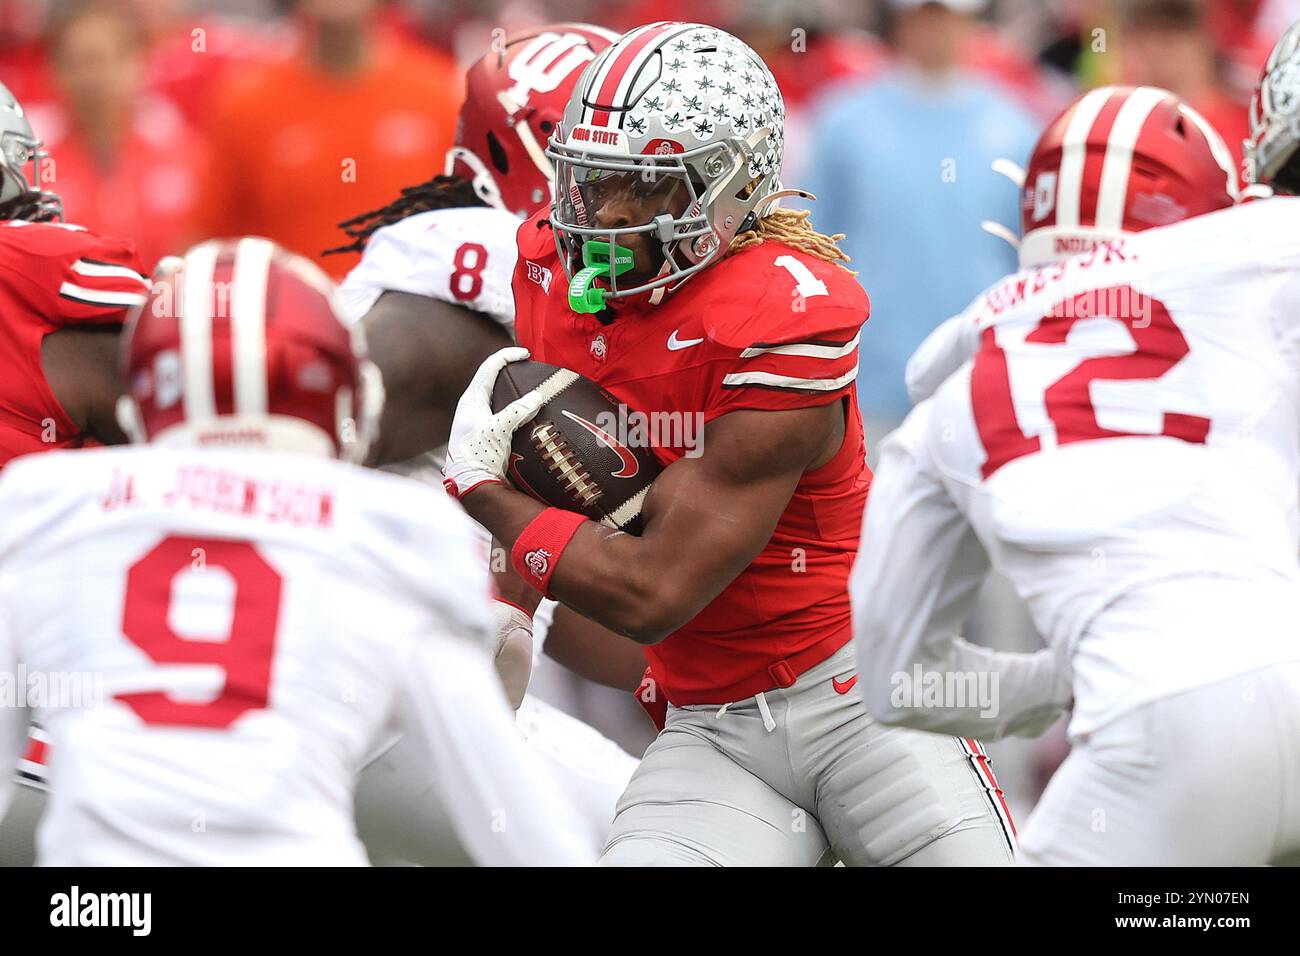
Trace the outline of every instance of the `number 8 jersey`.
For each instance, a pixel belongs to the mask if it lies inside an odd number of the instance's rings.
[[[1072,733],[1084,733],[1141,703],[1280,661],[1300,658],[1294,627],[1300,583],[1297,506],[1300,489],[1300,199],[1277,198],[1228,209],[1106,243],[1087,255],[1018,273],[988,290],[912,363],[913,382],[942,382],[886,444],[864,530],[877,549],[854,568],[855,608],[870,599],[880,669],[909,670],[916,654],[962,626],[958,608],[986,568],[979,545],[1022,596],[1042,637],[1073,667],[1076,704]],[[906,567],[909,582],[882,565],[884,560]],[[926,588],[928,620],[916,610]],[[970,358],[949,376],[955,357]]]
[[[510,331],[515,323],[511,279],[516,260],[515,236],[520,221],[512,213],[489,207],[454,207],[419,213],[377,230],[367,244],[364,255],[339,288],[340,305],[348,321],[359,321],[386,290],[424,296],[484,313]]]

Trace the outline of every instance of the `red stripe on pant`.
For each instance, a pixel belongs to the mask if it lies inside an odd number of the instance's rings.
[[[962,742],[966,747],[971,758],[981,776],[987,783],[991,793],[995,795],[1004,817],[1011,831],[1012,836],[1018,838],[1018,834],[1012,816],[1004,798],[1004,794],[998,783],[989,763],[988,758],[978,741],[973,738],[962,738]]]

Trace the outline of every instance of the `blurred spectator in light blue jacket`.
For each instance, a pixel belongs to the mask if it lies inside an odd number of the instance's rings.
[[[824,104],[814,123],[809,176],[800,184],[815,193],[814,221],[821,232],[848,234],[843,245],[872,301],[872,316],[863,333],[858,389],[871,439],[902,417],[910,407],[903,376],[906,361],[927,333],[993,282],[1018,268],[1012,247],[980,229],[984,219],[1018,230],[1018,191],[1007,178],[990,170],[994,159],[1007,158],[1023,166],[1039,133],[1036,121],[991,81],[958,67],[959,48],[984,0],[889,0],[893,15],[887,37],[895,60],[880,76],[842,91]]]

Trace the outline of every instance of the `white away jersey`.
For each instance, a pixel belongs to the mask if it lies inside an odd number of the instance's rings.
[[[470,521],[447,496],[416,483],[330,460],[249,451],[136,448],[31,455],[13,462],[0,481],[0,671],[83,679],[82,692],[26,701],[49,733],[51,795],[39,838],[41,863],[71,865],[172,864],[346,864],[366,861],[353,825],[354,776],[382,736],[403,732],[449,787],[442,795],[468,849],[482,862],[585,862],[592,855],[560,795],[521,742],[486,652],[493,630],[485,555]],[[0,759],[6,759],[27,713],[13,705],[0,710]],[[492,828],[497,812],[511,814],[510,842]],[[0,779],[0,815],[8,781]]]
[[[490,207],[467,207],[435,210],[416,214],[376,231],[368,242],[360,262],[350,272],[339,289],[339,301],[348,321],[359,321],[386,290],[425,296],[489,315],[509,331],[514,327],[514,307],[511,280],[517,256],[515,236],[521,222],[513,214]]]
[[[1041,706],[1069,701],[1061,681],[1072,666],[1076,733],[1149,700],[1300,655],[1297,491],[1300,487],[1300,199],[1272,199],[1208,215],[1111,243],[1088,255],[1013,276],[992,287],[966,315],[977,352],[918,407],[886,445],[867,510],[862,557],[854,571],[855,627],[876,678],[862,680],[873,711],[910,722],[888,699],[892,676],[925,659],[949,667],[971,647],[949,645],[986,566],[982,549],[1013,582],[1051,650],[1034,662]]]

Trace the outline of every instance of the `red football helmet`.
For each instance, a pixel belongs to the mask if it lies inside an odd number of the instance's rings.
[[[571,94],[584,68],[618,38],[618,34],[588,24],[556,24],[511,36],[477,62],[466,73],[467,94],[458,118],[456,143],[447,155],[445,174],[462,176],[471,182],[476,193],[486,204],[526,217],[550,202],[553,171],[544,151],[552,131],[560,123]]]
[[[1237,201],[1237,177],[1231,151],[1206,120],[1172,94],[1159,88],[1108,86],[1085,93],[1048,125],[1032,152],[1022,188],[1020,259],[1022,268],[1059,260],[1094,248],[1100,241],[1174,222],[1230,206]]]
[[[148,299],[128,319],[122,354],[126,393],[119,402],[119,420],[133,441],[176,445],[253,447],[363,460],[376,427],[384,395],[378,371],[366,358],[360,327],[346,328],[334,308],[332,283],[314,264],[261,238],[208,241],[160,264]]]

